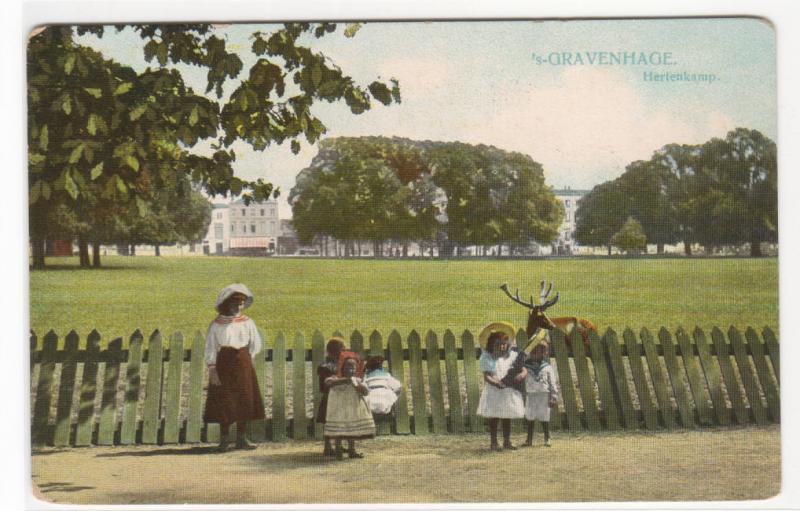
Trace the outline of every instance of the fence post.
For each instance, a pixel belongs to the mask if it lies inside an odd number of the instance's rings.
[[[425,390],[422,367],[422,360],[420,338],[416,330],[412,330],[408,338],[409,360],[413,407],[414,411],[414,435],[426,435],[429,431]]]
[[[147,369],[143,418],[142,444],[156,444],[158,440],[158,434],[160,427],[160,418],[163,364],[163,350],[161,333],[155,329],[149,340],[148,346]]]
[[[56,422],[53,444],[57,447],[66,446],[70,444],[71,425],[71,415],[74,392],[75,379],[77,370],[77,365],[79,337],[75,331],[71,331],[66,337],[64,351],[65,358],[62,364],[57,407]]]
[[[622,416],[624,420],[624,427],[630,429],[637,429],[639,424],[636,418],[625,371],[620,347],[616,333],[613,329],[609,328],[603,337],[603,341],[610,364],[612,389],[614,392],[615,399],[622,411]]]
[[[457,358],[455,338],[452,332],[448,328],[445,332],[443,341],[444,345],[446,374],[447,382],[450,424],[453,433],[460,434],[464,433],[464,418],[461,399],[460,385],[457,367]]]
[[[777,380],[778,386],[780,386],[780,367],[779,344],[776,339],[773,331],[768,327],[764,327],[762,334],[764,339],[767,352],[769,353],[769,357]]]
[[[272,402],[272,428],[271,441],[283,441],[286,437],[285,398],[285,376],[286,354],[285,339],[282,332],[278,332],[273,349],[272,355],[272,365],[273,369],[272,376],[273,389]]]
[[[688,428],[692,428],[696,427],[693,417],[692,409],[679,365],[674,344],[669,333],[663,326],[659,331],[659,339],[663,349],[665,362],[672,386],[674,395],[677,403],[682,425]]]
[[[619,418],[619,414],[611,387],[605,353],[604,344],[599,337],[594,331],[589,331],[590,352],[595,374],[598,389],[603,408],[606,429],[617,430],[621,428]],[[573,330],[572,341],[573,346],[582,342],[577,329]]]
[[[323,335],[319,330],[315,330],[312,336],[312,385],[313,407],[314,433],[314,439],[323,439],[323,424],[315,421],[319,413],[319,409],[322,395],[320,387],[319,375],[317,371],[318,367],[323,363],[325,356],[325,341]]]
[[[748,327],[745,334],[760,383],[767,402],[769,412],[771,419],[775,422],[780,422],[780,405],[778,393],[774,382],[769,372],[764,354],[764,349],[758,337],[758,335],[752,327]]]
[[[87,446],[91,444],[92,440],[94,425],[94,406],[97,384],[98,365],[100,350],[99,346],[100,342],[100,334],[94,329],[89,335],[87,339],[86,361],[84,365],[81,389],[77,429],[75,446]]]
[[[564,338],[564,333],[558,329],[554,329],[551,333],[551,339],[557,368],[562,400],[564,404],[564,409],[566,413],[569,430],[573,432],[581,431],[582,427],[576,399],[576,393],[570,368],[569,359],[567,348]]]
[[[205,339],[198,330],[195,335],[192,347],[189,374],[189,396],[188,411],[185,440],[188,443],[199,443],[201,440],[201,435],[203,423],[203,418],[202,399],[205,370],[204,349],[205,351]]]
[[[587,359],[582,339],[577,333],[577,331],[573,331],[570,341],[570,345],[573,352],[573,359],[575,366],[584,413],[588,429],[592,431],[600,431],[600,424],[597,406],[592,386],[592,382],[589,372]]]
[[[763,405],[747,352],[740,334],[736,328],[731,326],[728,332],[728,336],[731,342],[737,366],[745,392],[748,401],[756,423],[759,425],[763,425],[767,423],[766,412]]]
[[[49,417],[52,395],[53,374],[55,369],[55,359],[58,340],[58,336],[52,330],[44,336],[40,365],[36,397],[32,422],[32,443],[35,445],[43,445],[49,443]]]
[[[132,335],[129,341],[129,349],[128,360],[126,368],[126,388],[124,402],[120,444],[125,445],[135,444],[136,436],[137,424],[136,415],[141,383],[141,378],[140,373],[141,367],[143,336],[138,328]]]
[[[658,404],[664,424],[667,429],[672,429],[676,426],[675,421],[675,417],[668,391],[668,384],[660,363],[659,357],[651,335],[646,328],[641,328],[640,335],[655,393]]]
[[[714,361],[710,354],[710,349],[706,338],[702,330],[698,326],[694,330],[693,335],[705,376],[717,420],[720,425],[730,425],[730,417],[721,387],[721,379],[719,367]]]
[[[730,358],[731,354],[729,346],[724,337],[724,335],[718,327],[712,327],[711,335],[715,348],[717,354],[717,358],[726,389],[734,411],[734,415],[738,424],[743,425],[749,423],[749,415],[740,389],[734,373]]]
[[[688,336],[682,327],[679,327],[676,333],[676,338],[681,349],[681,353],[691,393],[692,394],[700,425],[705,426],[711,425],[712,421],[712,417],[708,402],[709,398],[705,391],[702,381],[701,372],[698,362],[694,355],[692,346]]]
[[[116,338],[110,342],[106,351],[107,358],[106,358],[102,396],[102,401],[99,422],[98,438],[97,445],[113,445],[116,427],[116,418],[117,402],[116,398],[122,352],[121,351],[122,338]]]
[[[406,385],[405,366],[402,347],[402,343],[400,335],[395,329],[390,334],[388,339],[389,347],[389,365],[391,374],[401,382],[401,392],[396,403],[393,411],[395,426],[395,432],[398,434],[410,434],[410,424],[408,412],[408,386]]]
[[[305,396],[305,339],[301,332],[297,332],[295,338],[292,355],[292,370],[293,418],[292,439],[307,439],[307,424]]]
[[[658,413],[653,404],[652,399],[647,383],[641,358],[641,352],[634,333],[630,328],[626,327],[623,333],[623,339],[626,347],[628,359],[634,384],[646,429],[650,430],[657,429],[658,425]]]
[[[180,421],[180,404],[183,357],[183,337],[182,333],[178,332],[172,335],[170,339],[169,357],[165,398],[166,402],[165,421],[163,440],[163,444],[171,444],[178,443],[181,424]]]
[[[437,336],[433,331],[429,330],[426,335],[426,358],[427,364],[433,428],[433,433],[446,433],[447,431],[443,399],[442,379]]]

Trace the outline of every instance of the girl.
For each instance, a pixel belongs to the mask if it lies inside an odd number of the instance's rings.
[[[209,327],[206,340],[205,359],[209,373],[209,385],[204,414],[204,421],[220,423],[221,435],[219,451],[227,450],[229,443],[228,437],[230,424],[237,423],[236,449],[256,449],[246,440],[245,429],[247,421],[265,418],[264,407],[251,358],[261,351],[262,341],[254,322],[241,312],[253,303],[253,296],[249,289],[242,284],[233,284],[221,290],[216,301],[217,317]]]
[[[524,364],[527,370],[526,387],[527,394],[525,416],[527,423],[527,439],[523,445],[527,447],[532,446],[534,426],[536,420],[541,421],[545,441],[544,446],[551,447],[549,430],[550,408],[556,406],[558,395],[558,388],[554,370],[547,360],[549,345],[546,340],[541,340],[534,345],[531,354],[531,359]]]
[[[364,382],[369,389],[369,393],[366,398],[369,406],[373,414],[380,415],[386,415],[390,413],[394,404],[397,400],[402,388],[402,384],[383,368],[384,357],[378,355],[369,357],[366,364],[366,374]]]
[[[505,385],[502,380],[518,356],[523,356],[518,352],[509,350],[510,346],[510,340],[515,333],[515,328],[507,323],[498,322],[488,325],[480,335],[481,345],[486,347],[480,358],[480,369],[484,376],[485,383],[480,398],[478,406],[478,414],[488,419],[491,438],[490,449],[494,451],[502,450],[497,441],[497,431],[498,421],[502,422],[503,436],[503,448],[510,450],[516,449],[510,442],[511,419],[524,417],[524,407],[522,394],[518,391]],[[514,383],[523,382],[528,372],[524,368],[514,379]]]
[[[363,458],[363,454],[356,452],[355,447],[355,440],[360,439],[373,438],[375,434],[375,424],[369,408],[364,398],[369,392],[361,377],[364,371],[363,364],[356,353],[346,351],[340,353],[337,369],[337,375],[326,378],[325,383],[329,390],[324,431],[325,440],[331,439],[335,440],[335,457],[339,460],[343,459],[341,440],[348,440],[348,457],[353,458]]]
[[[318,366],[317,370],[319,386],[321,393],[321,398],[316,419],[316,422],[324,424],[326,418],[329,387],[326,384],[326,380],[330,377],[335,376],[337,372],[337,366],[340,353],[344,350],[344,341],[341,337],[335,336],[330,338],[326,346],[326,357],[324,362]],[[334,451],[332,447],[330,438],[325,437],[323,455],[326,456],[334,456]]]

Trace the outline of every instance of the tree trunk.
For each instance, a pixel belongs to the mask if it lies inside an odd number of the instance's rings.
[[[135,244],[131,244],[130,247],[130,254],[131,256],[135,256],[136,254],[136,246]]]
[[[155,256],[159,256],[161,255],[160,250],[160,246],[159,244],[155,244],[154,246],[155,252]]]
[[[612,247],[609,243],[609,245],[607,245],[607,255],[610,256],[612,255]]]
[[[760,241],[751,241],[750,248],[750,256],[753,257],[762,257],[763,254],[761,249],[761,245]]]
[[[692,256],[692,254],[691,243],[685,240],[684,243],[684,252],[686,256]]]
[[[664,252],[664,243],[658,243],[657,246],[657,254],[662,255]]]
[[[95,240],[92,244],[92,266],[98,269],[101,265],[100,250],[100,242]]]
[[[32,269],[45,269],[45,239],[31,239],[32,263]]]
[[[79,262],[81,268],[86,268],[90,267],[90,263],[88,249],[88,243],[86,239],[81,234],[78,239],[79,253]]]
[[[407,258],[408,256],[408,244],[407,242],[403,244],[402,256],[403,258]]]

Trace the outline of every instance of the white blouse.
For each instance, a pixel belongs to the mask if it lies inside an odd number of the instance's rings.
[[[233,318],[224,316],[220,316],[210,324],[206,338],[205,353],[204,359],[207,365],[215,365],[219,348],[228,347],[238,349],[247,347],[252,358],[262,349],[262,340],[253,320],[244,315]]]

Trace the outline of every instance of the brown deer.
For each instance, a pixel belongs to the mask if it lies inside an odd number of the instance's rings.
[[[585,349],[589,348],[588,339],[589,331],[597,332],[596,326],[586,319],[577,317],[562,317],[548,318],[544,312],[558,301],[560,293],[557,292],[553,298],[548,299],[553,287],[552,281],[545,290],[545,282],[541,280],[540,287],[539,304],[534,306],[533,295],[528,303],[519,298],[519,290],[513,296],[509,291],[508,287],[505,283],[499,287],[511,300],[530,309],[527,324],[526,333],[529,339],[541,329],[552,330],[556,328],[564,332],[566,344],[570,346],[570,335],[577,328],[581,336]]]

